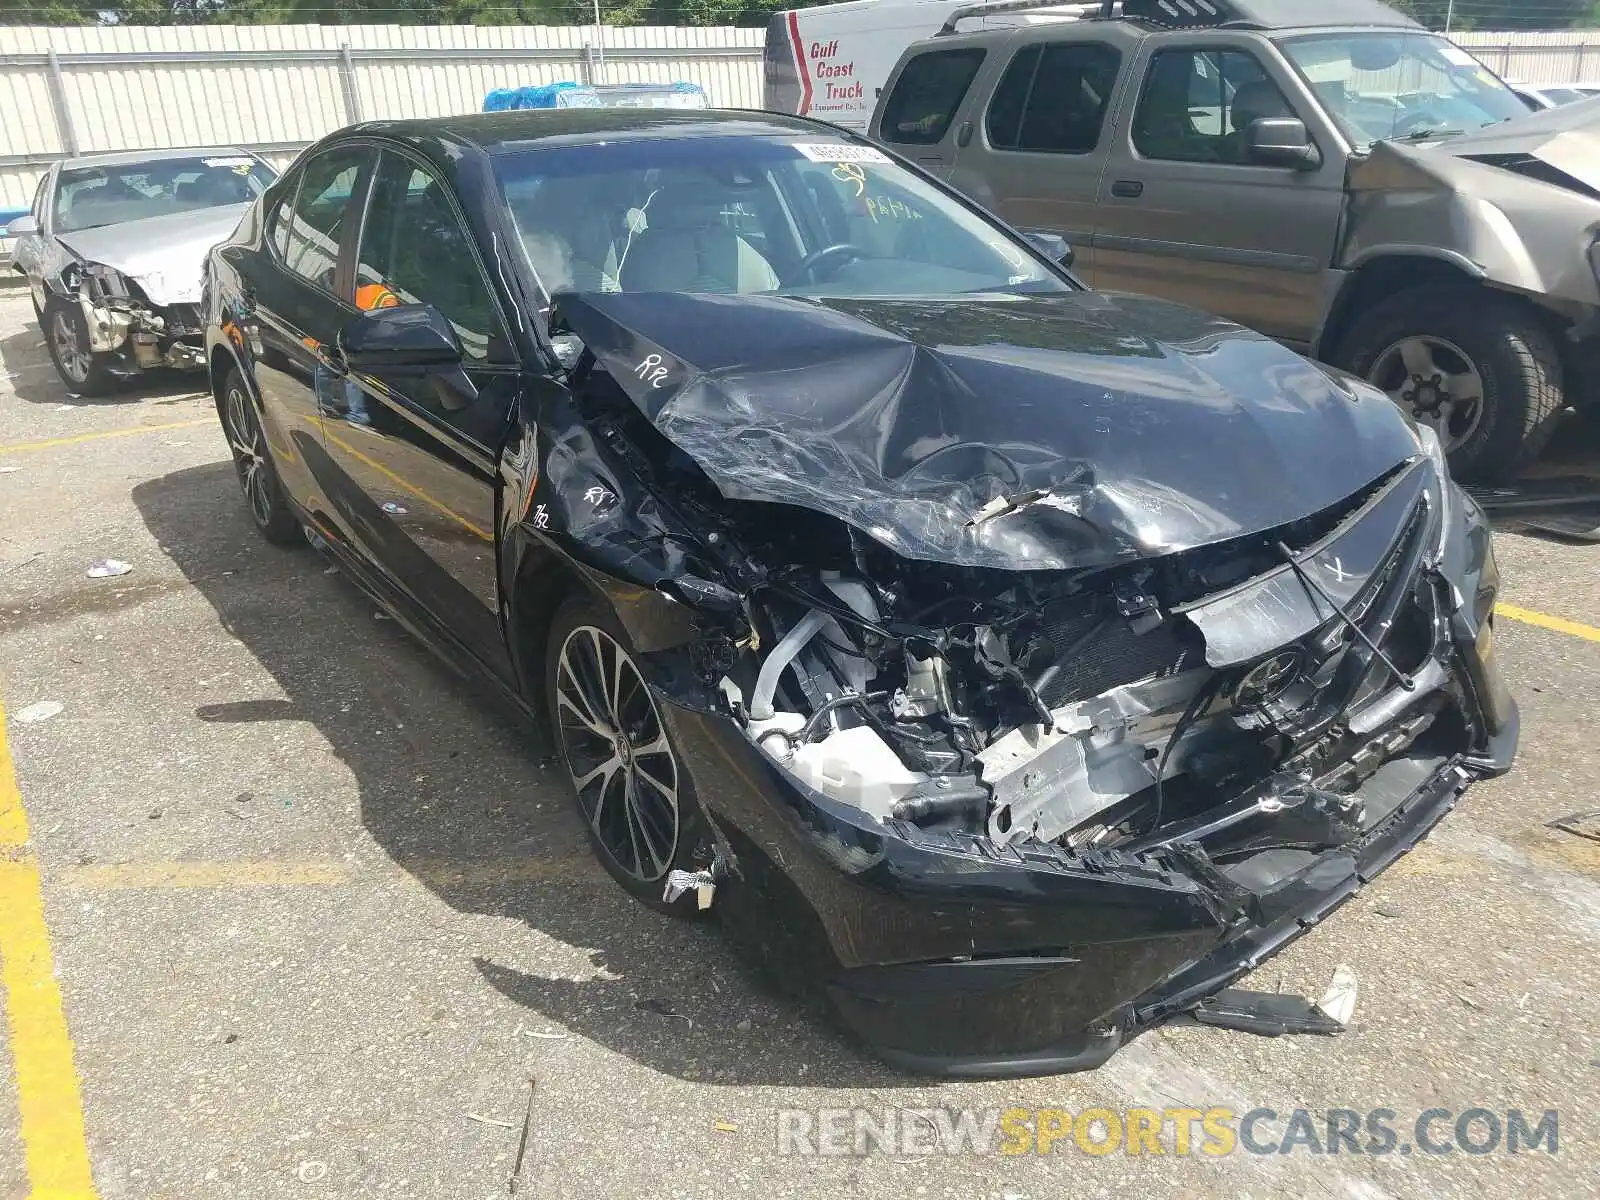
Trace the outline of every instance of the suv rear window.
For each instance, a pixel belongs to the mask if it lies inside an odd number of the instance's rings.
[[[1095,150],[1120,67],[1121,53],[1106,44],[1090,43],[1033,45],[1017,52],[992,97],[986,120],[987,139],[996,149],[1076,154],[1090,153]]]
[[[908,61],[885,105],[879,136],[890,142],[929,145],[941,141],[983,60],[985,51],[977,47],[928,52]]]

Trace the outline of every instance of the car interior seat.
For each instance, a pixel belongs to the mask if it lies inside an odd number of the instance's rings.
[[[585,179],[552,178],[544,180],[530,196],[510,199],[513,215],[528,255],[547,291],[617,291],[620,254],[611,217],[603,200]]]
[[[1244,133],[1256,119],[1289,118],[1294,115],[1287,102],[1275,84],[1268,79],[1249,81],[1239,86],[1233,98],[1230,113],[1230,120],[1233,131]]]
[[[717,188],[708,181],[704,186],[687,181],[662,187],[644,209],[648,226],[634,237],[621,266],[621,284],[626,291],[672,291],[722,293],[748,293],[776,290],[780,279],[765,257],[723,221],[724,198]]]

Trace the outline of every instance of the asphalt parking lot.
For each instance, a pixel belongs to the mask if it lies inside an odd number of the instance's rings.
[[[0,905],[7,1019],[0,1045],[0,1197],[484,1197],[516,1195],[648,1197],[915,1196],[1036,1200],[1065,1195],[1427,1197],[1600,1195],[1600,843],[1546,827],[1562,815],[1600,807],[1593,781],[1600,768],[1600,548],[1501,535],[1506,604],[1496,640],[1525,716],[1520,764],[1510,778],[1477,787],[1424,845],[1247,983],[1317,996],[1341,963],[1361,981],[1353,1027],[1341,1037],[1269,1039],[1190,1026],[1148,1034],[1092,1075],[944,1085],[899,1075],[861,1056],[814,1015],[753,979],[710,923],[673,924],[629,901],[589,859],[562,782],[522,749],[527,733],[436,662],[314,553],[268,548],[250,527],[209,401],[194,378],[161,380],[106,401],[73,401],[56,382],[23,291],[0,291]],[[780,1152],[780,1110],[939,1109],[1274,1109],[1393,1111],[1403,1144],[1424,1109],[1449,1109],[1439,1140],[1467,1110],[1558,1112],[1558,1148],[1377,1154],[1255,1153],[1086,1153],[1069,1136],[1049,1154],[902,1152],[820,1157]],[[89,579],[87,569],[108,557],[132,564],[122,577]],[[1282,1120],[1259,1125],[1261,1145],[1285,1140]]]

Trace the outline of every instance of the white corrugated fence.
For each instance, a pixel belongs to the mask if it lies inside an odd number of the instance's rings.
[[[1600,80],[1600,30],[1564,30],[1560,31],[1453,33],[1451,38],[1506,80],[1520,83],[1552,85]]]
[[[47,164],[66,154],[170,146],[240,144],[283,163],[308,142],[353,121],[477,112],[491,88],[573,80],[600,83],[687,81],[700,84],[717,107],[760,107],[762,30],[725,27],[603,27],[598,44],[595,27],[276,26],[0,28],[0,209],[26,207]]]
[[[69,153],[184,145],[243,144],[282,164],[309,141],[355,120],[477,112],[491,88],[572,80],[609,83],[691,81],[703,86],[717,107],[760,107],[762,30],[725,27],[603,27],[559,27],[281,26],[0,27],[0,210],[27,207],[45,166]],[[1454,39],[1507,79],[1541,84],[1600,79],[1600,30],[1457,34]]]

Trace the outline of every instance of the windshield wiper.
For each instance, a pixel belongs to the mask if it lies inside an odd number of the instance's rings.
[[[1449,128],[1447,129],[1419,129],[1403,135],[1397,135],[1387,140],[1411,143],[1438,138],[1461,135],[1464,131],[1460,129]]]

